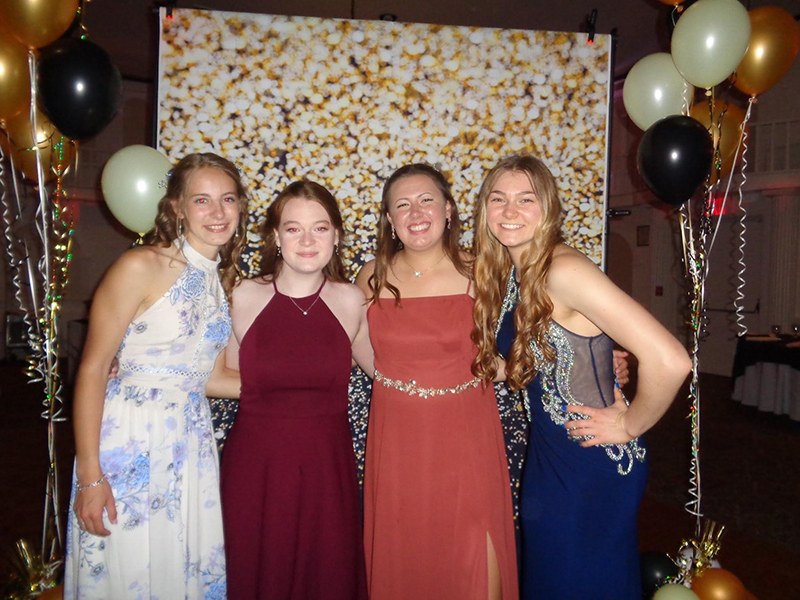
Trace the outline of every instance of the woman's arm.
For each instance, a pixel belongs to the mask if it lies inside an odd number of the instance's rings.
[[[372,296],[372,291],[369,286],[369,280],[374,272],[375,264],[375,260],[371,260],[361,267],[361,268],[355,279],[355,285],[361,289],[367,299]]]
[[[226,358],[227,352],[227,348],[218,357],[213,371],[206,386],[206,395],[213,398],[227,398],[238,399],[240,395],[241,380],[239,371],[228,366],[230,364]],[[235,343],[235,339],[232,335],[231,343]],[[238,343],[235,350],[238,357]]]
[[[582,316],[636,356],[639,362],[637,394],[628,408],[620,395],[615,393],[616,401],[610,408],[598,409],[581,406],[568,407],[568,411],[586,414],[590,419],[569,421],[566,425],[574,435],[591,435],[595,437],[582,445],[589,446],[604,443],[624,443],[646,432],[661,418],[671,403],[691,368],[689,356],[681,343],[638,303],[618,288],[587,257],[572,249],[558,253],[554,258],[548,278],[547,285],[556,310],[575,311],[578,320]]]
[[[126,253],[112,266],[95,293],[91,307],[89,327],[76,382],[73,415],[76,451],[76,474],[78,485],[85,486],[101,480],[104,476],[100,465],[99,454],[100,429],[109,369],[129,325],[144,303],[154,279],[153,272],[156,256],[148,251],[139,250]],[[116,523],[116,514],[112,492],[107,481],[78,492],[74,506],[75,512],[87,531],[96,535],[107,535],[111,533],[103,526],[102,515],[104,507],[112,523]]]
[[[352,356],[358,366],[372,379],[374,372],[374,355],[369,336],[367,313],[367,308],[363,303],[363,296],[356,294],[362,300],[362,304],[359,308],[359,327],[355,337],[352,343]]]

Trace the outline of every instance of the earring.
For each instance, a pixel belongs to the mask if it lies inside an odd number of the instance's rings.
[[[337,256],[339,253],[339,248],[338,243],[334,245],[334,252]]]
[[[179,238],[183,237],[183,233],[182,220],[178,218],[177,223],[177,233]]]
[[[448,230],[451,229],[451,218],[449,217],[448,216],[446,220],[447,222],[447,228]]]
[[[281,248],[279,245],[277,248],[277,257],[281,257]]]
[[[396,234],[394,226],[392,224],[391,229],[391,235],[392,239],[396,239]]]

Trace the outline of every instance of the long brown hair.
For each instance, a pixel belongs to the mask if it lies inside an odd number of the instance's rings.
[[[514,155],[502,159],[487,175],[481,187],[475,214],[475,288],[474,325],[472,337],[478,348],[478,354],[472,365],[473,374],[490,382],[496,374],[495,358],[498,352],[495,333],[512,264],[508,251],[489,230],[486,213],[488,199],[498,179],[507,172],[524,173],[530,181],[541,207],[541,218],[529,247],[523,252],[520,272],[516,273],[520,290],[520,302],[515,313],[514,324],[517,332],[506,360],[507,381],[512,389],[521,389],[536,376],[537,366],[530,342],[541,348],[547,361],[554,360],[554,351],[545,338],[554,308],[546,290],[546,281],[555,248],[564,241],[561,231],[563,214],[555,179],[547,167],[538,159],[529,155]]]
[[[277,233],[285,206],[291,199],[302,198],[318,202],[325,210],[335,230],[338,234],[339,243],[343,243],[345,235],[342,218],[335,198],[326,188],[315,182],[303,179],[289,184],[276,198],[270,206],[267,212],[267,217],[261,229],[263,243],[261,265],[258,277],[270,283],[279,274],[283,264],[283,258],[278,255]],[[323,269],[323,274],[327,280],[343,283],[348,281],[346,272],[339,254],[336,250],[327,265]]]
[[[369,301],[378,301],[384,287],[394,295],[396,304],[400,306],[400,292],[398,288],[387,281],[387,273],[394,261],[394,257],[402,247],[400,239],[392,237],[392,227],[388,217],[390,204],[389,199],[392,186],[402,178],[415,175],[424,175],[432,180],[450,206],[450,226],[444,230],[442,241],[444,252],[459,272],[466,277],[472,278],[471,267],[462,258],[459,245],[460,233],[460,220],[456,204],[447,181],[442,173],[432,166],[422,163],[414,163],[398,168],[387,180],[383,186],[377,237],[377,245],[374,271],[368,282],[372,295]]]
[[[220,261],[218,267],[221,282],[229,302],[231,293],[237,279],[241,275],[239,261],[246,242],[247,194],[240,177],[237,167],[229,161],[213,153],[196,153],[187,155],[178,162],[169,173],[165,196],[159,201],[154,227],[143,238],[144,245],[170,247],[179,236],[179,212],[186,203],[185,194],[191,177],[198,170],[204,168],[218,169],[228,176],[235,183],[239,218],[235,233],[227,243],[219,249]]]

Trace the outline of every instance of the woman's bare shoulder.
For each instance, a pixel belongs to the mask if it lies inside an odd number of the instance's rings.
[[[355,284],[347,282],[334,282],[328,281],[326,285],[332,293],[347,303],[352,303],[355,305],[359,305],[364,303],[366,298],[363,290]]]
[[[151,275],[156,271],[160,271],[168,268],[176,261],[177,266],[183,267],[186,263],[185,259],[176,252],[171,252],[172,248],[165,248],[150,246],[138,246],[124,252],[117,260],[112,267],[111,272],[120,272],[130,276],[140,275],[145,276]]]
[[[555,248],[547,277],[547,286],[550,293],[560,297],[564,293],[570,293],[579,288],[584,288],[596,282],[598,278],[602,279],[604,275],[597,265],[581,252],[564,244]]]
[[[232,295],[233,298],[250,296],[256,294],[263,294],[266,289],[271,293],[273,290],[272,283],[263,277],[255,277],[251,278],[241,279],[236,285],[233,290]]]

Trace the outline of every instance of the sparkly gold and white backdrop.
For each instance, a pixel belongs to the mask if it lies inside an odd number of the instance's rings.
[[[439,167],[450,180],[463,222],[462,245],[472,246],[472,212],[479,185],[488,168],[510,152],[532,152],[544,160],[558,180],[567,215],[565,228],[569,242],[601,264],[603,250],[610,59],[610,36],[596,35],[594,45],[587,44],[585,34],[494,29],[371,21],[342,20],[176,9],[172,20],[166,20],[162,9],[158,90],[158,146],[175,162],[188,152],[215,151],[237,164],[252,195],[247,264],[252,271],[259,264],[257,227],[274,196],[295,178],[310,178],[330,188],[340,204],[349,238],[343,255],[353,269],[372,257],[382,182],[400,165],[422,161]]]

